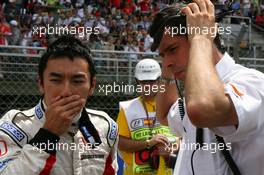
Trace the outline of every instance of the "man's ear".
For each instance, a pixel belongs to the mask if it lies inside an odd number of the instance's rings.
[[[93,95],[96,85],[96,77],[93,77],[92,81],[91,82],[91,86],[88,94],[89,96]]]
[[[42,96],[44,93],[43,80],[42,82],[39,76],[37,77],[38,87],[38,88]]]

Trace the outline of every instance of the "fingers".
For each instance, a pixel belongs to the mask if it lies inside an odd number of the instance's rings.
[[[194,0],[195,3],[190,3],[186,6],[183,9],[182,7],[182,12],[186,14],[188,16],[194,14],[200,13],[200,12],[205,14],[208,13],[211,15],[214,15],[214,6],[210,0]]]
[[[65,118],[70,120],[71,121],[82,109],[82,107],[80,106],[76,106],[74,107],[69,109],[69,110],[62,113],[62,116],[65,116]]]
[[[182,7],[181,12],[182,12],[187,16],[191,16],[192,15],[192,11],[189,6],[187,6],[183,8]]]
[[[71,119],[81,111],[81,110],[85,105],[86,100],[78,95],[71,95],[73,96],[66,97],[62,98],[64,97],[59,96],[53,99],[52,102],[53,102],[48,110],[55,111],[56,111],[55,113],[60,116],[66,119]]]
[[[167,146],[161,145],[157,145],[157,147],[159,151],[160,154],[169,154],[172,150],[170,146],[166,145]]]
[[[200,10],[197,4],[195,3],[192,3],[188,4],[188,6],[194,15],[195,14],[200,12]]]
[[[195,3],[196,1],[196,3],[199,7],[199,8],[202,13],[207,13],[208,11],[207,10],[207,6],[205,2],[205,0],[194,0]]]
[[[51,104],[45,112],[46,117],[46,121],[43,127],[58,135],[65,133],[71,124],[73,120],[73,119],[77,114],[81,112],[82,109],[85,105],[86,99],[83,98],[78,95],[73,95],[66,97],[58,96],[51,100]]]
[[[207,10],[210,15],[215,15],[215,11],[213,3],[209,0],[204,0],[204,1],[206,5]]]
[[[54,105],[57,105],[60,109],[63,117],[64,115],[66,118],[73,119],[73,117],[79,113],[84,106],[85,104],[85,99],[81,98],[77,95],[73,95],[73,96],[63,98],[56,102]]]
[[[71,110],[73,108],[78,107],[82,108],[85,102],[85,100],[83,99],[78,100],[72,101],[65,105],[63,106],[65,107],[63,107],[65,111]]]
[[[212,31],[215,27],[215,21],[214,6],[210,0],[194,0],[194,3],[189,3],[186,7],[182,8],[182,12],[186,15],[186,25],[189,30],[188,31],[188,38],[189,42],[192,42],[195,37],[202,37],[210,40],[212,42],[215,37],[215,33],[217,32]]]
[[[169,144],[167,137],[163,135],[158,134],[156,135],[152,138],[154,142],[153,146],[157,144],[161,144],[165,145]]]
[[[78,95],[74,95],[66,97],[61,97],[61,96],[54,98],[58,100],[54,100],[55,102],[51,105],[54,106],[63,106],[74,101],[80,100],[80,96]]]
[[[166,137],[162,135],[161,134],[160,139],[164,145],[169,144],[169,142],[167,138],[168,137]]]
[[[57,101],[61,98],[61,96],[57,96],[57,97],[51,100],[51,104],[55,103]]]

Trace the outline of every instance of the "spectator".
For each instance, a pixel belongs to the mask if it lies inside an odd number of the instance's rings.
[[[53,12],[49,12],[41,14],[43,15],[43,20],[44,24],[51,24],[49,25],[53,24],[54,20],[54,16]]]
[[[150,22],[148,16],[149,15],[143,15],[142,19],[139,23],[139,25],[141,25],[145,30],[149,30],[148,29],[150,25]]]
[[[129,21],[125,26],[123,30],[122,35],[123,36],[131,35],[133,32],[133,30],[132,25]]]
[[[139,6],[141,11],[143,14],[147,14],[150,13],[150,0],[139,0],[138,3]]]
[[[87,20],[86,20],[84,25],[87,29],[87,27],[92,28],[94,24],[94,16],[90,15],[88,17],[87,15]]]
[[[152,2],[152,6],[151,10],[152,8],[151,14],[154,15],[160,10],[160,7],[159,7],[157,2]]]
[[[54,25],[58,26],[69,27],[77,18],[81,18],[81,23],[78,22],[80,26],[91,27],[97,26],[101,29],[100,33],[108,33],[117,38],[123,32],[125,35],[130,34],[137,30],[140,26],[146,30],[147,30],[150,24],[150,17],[145,14],[153,13],[159,9],[164,7],[169,1],[162,1],[156,2],[148,0],[138,0],[140,1],[127,0],[123,3],[119,0],[103,1],[105,0],[58,0],[22,0],[17,0],[15,3],[15,0],[6,0],[1,2],[5,5],[1,8],[4,12],[4,18],[8,21],[15,19],[21,26],[21,33],[24,34],[24,30],[32,30],[34,25],[41,26]],[[54,9],[60,7],[57,9],[58,15],[54,16],[54,11],[50,8]],[[139,41],[141,37],[132,36]],[[139,19],[141,14],[144,14],[140,21]],[[23,40],[24,36],[20,36],[20,40]],[[33,42],[22,42],[29,44]],[[72,9],[72,5],[77,8]],[[19,19],[15,18],[19,15]],[[18,7],[20,7],[18,11]]]
[[[12,20],[10,21],[11,31],[12,34],[9,38],[9,44],[12,45],[18,45],[20,44],[21,34],[21,30],[20,30],[18,22],[16,20]]]
[[[103,33],[109,34],[109,28],[107,27],[105,19],[104,19],[99,16],[97,16],[94,22],[94,27],[98,27],[100,31],[101,34],[105,34]]]
[[[151,38],[150,36],[145,29],[141,29],[141,33],[142,35],[141,40],[144,41],[144,52],[151,52],[151,46],[153,42],[152,36]]]
[[[264,29],[264,9],[263,9],[260,14],[256,16],[256,21],[255,21],[257,25],[263,27]]]
[[[16,5],[15,0],[12,0],[7,3],[6,4],[3,10],[3,13],[4,11],[6,21],[8,21],[8,22],[12,20],[13,19],[15,19],[18,15],[19,17],[20,10],[16,8]]]
[[[32,40],[32,31],[29,29],[24,29],[22,32],[22,36],[20,45],[23,46],[29,46],[31,44]],[[27,54],[27,49],[23,49],[22,53],[23,52],[25,54]]]
[[[123,14],[122,18],[119,23],[123,29],[123,27],[126,27],[124,26],[128,23],[129,19],[129,16],[127,14]]]
[[[123,3],[125,3],[124,7],[122,11],[124,13],[128,15],[132,14],[135,10],[135,7],[133,3],[131,1],[130,3],[126,1]]]
[[[133,16],[131,22],[132,28],[133,30],[137,30],[139,25],[138,18],[137,16]]]
[[[105,50],[111,50],[111,51],[115,50],[115,46],[114,43],[115,42],[114,38],[110,35],[106,36],[107,40],[106,39],[107,42],[105,44]]]
[[[252,0],[240,0],[242,13],[244,17],[249,17],[250,15],[251,1]]]
[[[6,22],[4,19],[5,18],[0,18],[0,45],[8,45],[8,39],[7,41],[8,36],[11,36],[12,35],[10,25],[7,23]]]
[[[119,9],[121,5],[121,0],[109,0],[111,8],[112,7],[116,7],[114,8]]]
[[[109,32],[114,36],[118,37],[119,34],[120,36],[121,31],[121,27],[114,18],[113,20],[111,20],[109,28]]]
[[[121,42],[121,39],[119,38],[118,37],[115,41],[115,45],[114,43],[115,47],[114,50],[119,51],[124,51],[124,47]]]
[[[128,38],[128,42],[126,46],[125,47],[125,51],[130,52],[139,52],[138,41],[134,39],[130,36]],[[137,60],[138,60],[138,55],[135,53],[131,53],[128,55],[128,59]]]

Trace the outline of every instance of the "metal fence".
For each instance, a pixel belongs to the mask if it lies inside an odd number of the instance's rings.
[[[13,108],[20,109],[24,109],[32,107],[37,103],[40,97],[37,84],[37,67],[40,56],[45,50],[45,48],[24,47],[18,46],[0,46],[0,115],[2,115],[9,110]],[[117,116],[118,108],[118,101],[124,100],[132,98],[136,96],[136,92],[124,88],[120,88],[135,84],[134,77],[134,68],[139,59],[146,58],[154,58],[158,55],[154,53],[145,54],[147,53],[122,52],[116,51],[92,50],[92,54],[97,73],[96,75],[97,81],[97,86],[93,96],[88,99],[87,106],[96,109],[103,110],[109,113],[110,116],[114,118]]]
[[[37,85],[37,67],[39,59],[45,48],[39,48],[15,46],[0,46],[0,117],[9,110],[14,108],[19,109],[25,109],[34,106],[38,101],[40,97]],[[133,92],[124,88],[121,90],[122,87],[135,84],[134,77],[134,68],[139,59],[146,58],[156,58],[159,56],[154,53],[143,53],[93,50],[92,53],[97,72],[97,87],[93,97],[88,99],[87,106],[96,109],[106,111],[111,117],[116,118],[118,110],[118,102],[124,100],[132,98],[137,95],[134,90]],[[252,67],[264,72],[264,58],[240,58],[238,62],[248,67]],[[116,87],[116,89],[112,88]]]

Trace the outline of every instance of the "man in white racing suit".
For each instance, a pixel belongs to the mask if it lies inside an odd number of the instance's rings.
[[[78,40],[72,37],[67,36],[63,36],[50,45],[46,52],[41,58],[39,65],[39,86],[43,96],[38,105],[31,109],[23,111],[16,110],[12,110],[6,113],[0,120],[0,174],[7,175],[15,174],[36,175],[82,175],[86,174],[99,175],[113,175],[117,173],[117,156],[118,128],[116,123],[104,112],[85,108],[85,104],[87,99],[93,92],[95,85],[95,73],[89,50]]]

